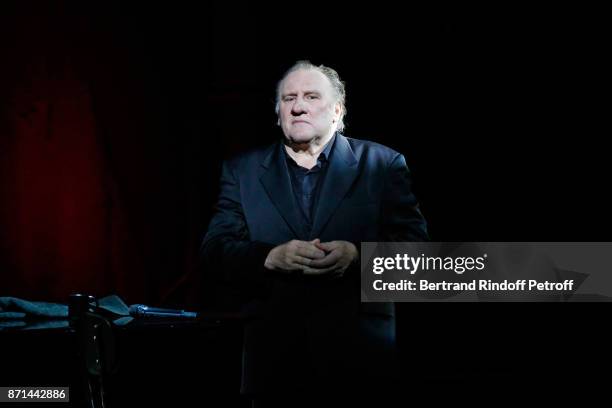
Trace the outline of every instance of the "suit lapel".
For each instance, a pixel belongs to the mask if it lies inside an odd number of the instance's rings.
[[[300,227],[301,226],[299,210],[295,202],[287,165],[285,157],[280,150],[283,146],[282,143],[277,143],[266,157],[261,164],[264,170],[263,174],[260,176],[260,180],[268,196],[297,238],[303,238],[305,234]]]
[[[315,215],[310,239],[318,238],[325,226],[353,183],[358,174],[358,162],[346,138],[338,133],[332,152],[326,174],[319,194],[318,205]]]

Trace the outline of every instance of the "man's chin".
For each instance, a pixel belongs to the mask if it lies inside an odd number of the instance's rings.
[[[315,135],[301,134],[292,134],[288,136],[288,140],[292,143],[295,144],[303,144],[310,143],[315,137]]]

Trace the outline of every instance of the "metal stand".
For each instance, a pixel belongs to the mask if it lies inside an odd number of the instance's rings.
[[[97,313],[97,300],[92,296],[80,294],[70,295],[69,308],[70,325],[74,328],[76,334],[78,358],[86,399],[89,407],[94,408],[105,408],[104,376],[110,373],[115,364],[114,339],[111,324],[107,319]]]

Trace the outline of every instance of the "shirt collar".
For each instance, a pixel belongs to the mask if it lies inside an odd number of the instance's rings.
[[[331,139],[327,143],[322,151],[319,155],[317,162],[324,162],[328,161],[334,144],[336,139],[337,132],[335,132]],[[297,165],[291,156],[287,152],[283,145],[282,151],[288,161],[293,164]]]
[[[319,161],[321,159],[321,155],[325,161],[328,161],[331,150],[336,138],[336,133],[334,133],[334,134],[321,153],[319,157]]]

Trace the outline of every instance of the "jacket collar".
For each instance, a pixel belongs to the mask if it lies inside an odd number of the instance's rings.
[[[358,162],[352,149],[346,137],[337,132],[333,147],[330,152],[328,167],[319,194],[318,207],[314,215],[313,226],[310,237],[306,237],[306,232],[301,230],[300,213],[294,198],[286,161],[282,150],[284,146],[281,141],[271,147],[261,163],[264,171],[259,179],[270,199],[291,229],[298,238],[311,240],[319,237],[326,225],[353,183],[358,173]]]

